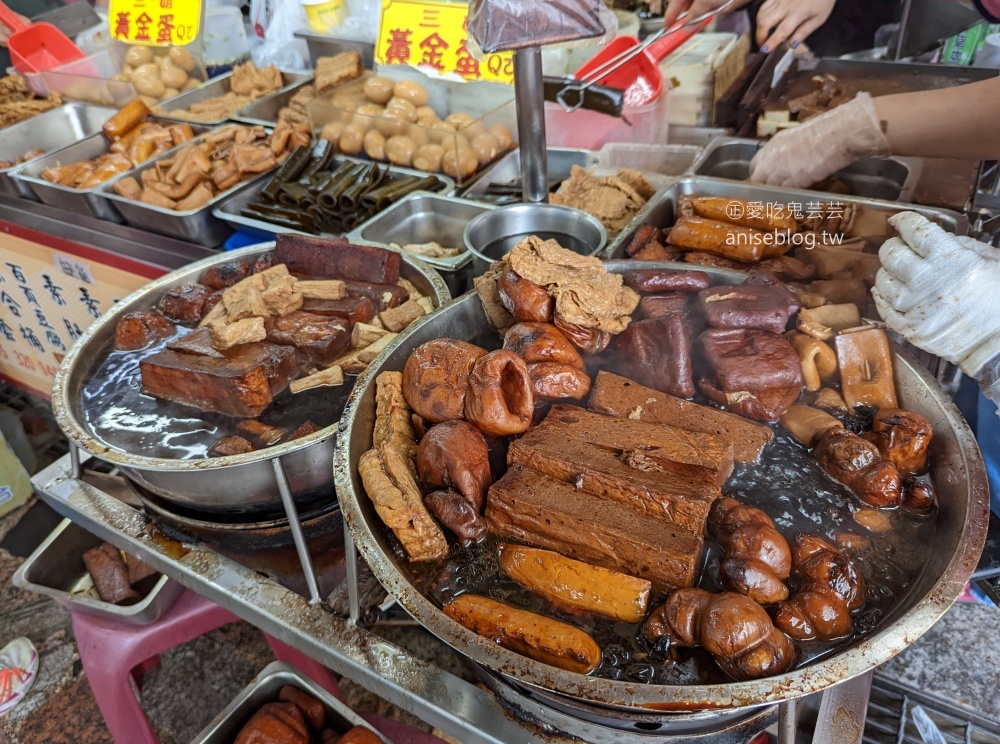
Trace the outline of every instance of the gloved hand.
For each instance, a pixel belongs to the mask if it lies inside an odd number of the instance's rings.
[[[1000,314],[996,313],[997,296],[1000,291],[1000,251],[970,238],[953,236],[915,212],[902,212],[888,219],[901,236],[885,241],[879,252],[882,268],[878,271],[872,294],[880,314],[890,327],[916,346],[960,366],[962,370],[982,383],[990,384],[996,356],[1000,355]]]
[[[757,153],[751,162],[750,180],[759,183],[796,188],[808,187],[859,159],[866,157],[887,156],[890,152],[889,143],[884,134],[871,95],[861,92],[852,100],[796,126],[778,133]]]

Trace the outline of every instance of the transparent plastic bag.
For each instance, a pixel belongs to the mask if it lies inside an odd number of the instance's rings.
[[[469,0],[469,28],[479,50],[490,53],[596,37],[604,38],[608,33],[607,24],[611,24],[610,33],[613,38],[617,25],[616,19],[600,0]]]
[[[257,34],[261,34],[257,27],[267,15],[269,7],[271,13],[269,21],[263,28],[263,43],[250,48],[254,63],[258,67],[273,65],[283,70],[296,71],[311,71],[311,63],[307,45],[304,40],[295,37],[295,32],[307,28],[308,24],[302,4],[297,0],[254,0],[251,6],[251,20]]]

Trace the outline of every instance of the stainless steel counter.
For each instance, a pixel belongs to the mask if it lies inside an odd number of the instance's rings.
[[[126,225],[97,219],[88,215],[69,212],[37,202],[8,196],[0,195],[0,222],[5,222],[71,242],[120,255],[166,271],[171,271],[218,252],[218,250],[143,231]]]

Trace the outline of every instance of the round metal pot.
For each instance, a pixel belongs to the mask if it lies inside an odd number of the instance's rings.
[[[484,639],[450,619],[412,584],[407,563],[389,546],[388,533],[363,489],[357,466],[361,454],[371,447],[375,405],[375,377],[382,371],[401,370],[411,351],[428,340],[444,337],[470,339],[492,332],[476,293],[468,293],[444,310],[408,328],[358,380],[341,419],[334,467],[337,489],[347,525],[374,574],[407,611],[434,634],[479,664],[525,684],[613,708],[656,710],[665,712],[741,708],[783,701],[820,691],[866,672],[893,657],[929,629],[962,593],[984,547],[990,503],[985,470],[975,438],[953,402],[927,372],[902,353],[893,354],[900,405],[928,417],[933,427],[932,472],[941,502],[935,536],[927,547],[928,563],[908,594],[873,633],[834,654],[782,675],[754,681],[682,686],[646,685],[587,676],[544,665]],[[607,262],[611,271],[662,268],[692,270],[691,265],[630,261]],[[698,267],[719,283],[741,283],[745,277],[742,273]]]
[[[501,207],[486,212],[474,218],[467,224],[464,234],[465,246],[479,259],[489,264],[500,259],[516,245],[524,236],[535,234],[547,237],[558,236],[576,241],[577,246],[567,245],[563,239],[560,243],[584,255],[592,256],[600,252],[607,241],[607,233],[602,223],[591,215],[576,209],[559,205],[539,203],[535,204],[520,204]],[[510,239],[509,244],[493,250],[488,249],[504,239]]]
[[[205,270],[214,265],[257,256],[274,249],[273,241],[203,259],[152,282],[122,300],[92,324],[64,358],[53,385],[52,404],[60,428],[76,445],[98,458],[118,466],[129,478],[165,502],[194,511],[223,514],[283,514],[273,460],[278,459],[290,484],[293,496],[300,506],[313,506],[334,499],[330,467],[335,445],[336,425],[332,425],[301,439],[255,452],[227,457],[182,460],[151,457],[109,446],[90,431],[82,414],[81,390],[95,369],[112,349],[118,320],[128,312],[154,307],[167,290],[180,284],[197,282]],[[401,273],[440,307],[452,298],[439,273],[419,260],[403,255]]]

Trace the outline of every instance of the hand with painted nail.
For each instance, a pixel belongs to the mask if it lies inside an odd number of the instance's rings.
[[[827,21],[834,7],[836,0],[766,0],[761,6],[757,14],[757,28],[756,39],[763,53],[775,48],[783,42],[788,41],[792,47],[796,47]]]

